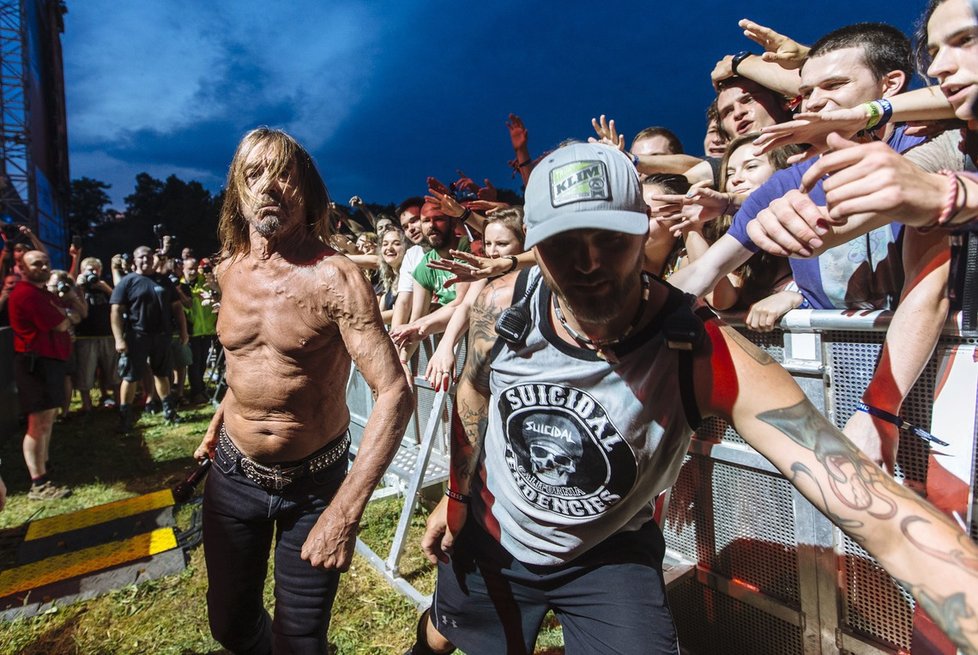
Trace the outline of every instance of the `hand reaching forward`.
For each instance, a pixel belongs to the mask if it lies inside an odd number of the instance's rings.
[[[511,139],[513,150],[520,150],[527,147],[528,136],[528,132],[523,123],[520,117],[510,112],[509,119],[506,123]]]
[[[625,140],[624,135],[618,133],[613,119],[607,120],[606,116],[602,114],[599,119],[592,118],[592,126],[596,133],[598,138],[591,137],[587,140],[591,143],[603,143],[617,148],[625,153]]]
[[[776,63],[786,69],[799,69],[807,56],[809,48],[800,44],[791,38],[781,34],[770,28],[763,26],[748,19],[743,19],[737,23],[744,31],[744,36],[754,41],[763,47],[765,51],[761,58],[765,61]]]

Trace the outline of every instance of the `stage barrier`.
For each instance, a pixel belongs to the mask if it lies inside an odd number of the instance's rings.
[[[867,553],[828,521],[730,427],[712,418],[701,427],[691,444],[684,466],[663,507],[670,600],[684,651],[693,655],[711,655],[723,643],[723,653],[761,655],[856,655],[910,653],[914,602]],[[971,503],[958,514],[959,522],[978,540],[975,492],[978,383],[977,339],[962,335],[955,318],[949,321],[933,357],[903,406],[902,416],[951,444],[938,448],[906,432],[902,432],[895,477],[920,488],[926,488],[929,456],[968,487]],[[890,317],[889,313],[794,310],[783,319],[780,329],[763,335],[738,327],[745,336],[785,366],[810,399],[840,428],[844,426],[872,375]],[[405,547],[418,548],[418,544],[404,544],[407,528],[422,488],[443,483],[448,475],[448,435],[452,393],[434,392],[420,376],[416,381],[417,408],[396,459],[376,497],[398,493],[405,499],[393,545],[385,558],[358,542],[358,550],[395,586],[421,608],[430,600],[401,577],[397,564]],[[355,370],[347,387],[355,442],[373,404],[370,391]],[[417,370],[423,372],[427,359],[423,350]]]

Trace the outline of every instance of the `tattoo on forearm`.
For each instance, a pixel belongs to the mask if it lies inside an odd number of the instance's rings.
[[[774,359],[766,352],[759,348],[734,328],[723,324],[720,328],[728,337],[740,346],[742,350],[760,364],[765,366],[776,363]]]
[[[758,419],[776,428],[801,447],[811,451],[823,469],[821,476],[803,462],[796,461],[790,467],[788,477],[795,484],[812,490],[820,509],[856,541],[864,545],[870,529],[866,522],[850,516],[844,518],[830,508],[841,506],[877,520],[896,520],[899,511],[901,532],[916,551],[922,569],[941,561],[962,576],[964,589],[978,584],[978,557],[968,535],[961,532],[957,539],[958,547],[948,551],[945,544],[938,548],[931,543],[938,523],[947,523],[946,518],[934,507],[909,490],[899,485],[842,436],[806,399],[795,405],[758,414]],[[978,633],[975,614],[969,609],[964,592],[947,593],[924,584],[903,579],[897,581],[914,595],[928,614],[966,653],[977,655]],[[905,501],[898,509],[898,497]]]
[[[476,471],[481,454],[482,446],[487,426],[487,409],[483,407],[473,407],[463,398],[458,398],[456,402],[455,421],[452,432],[452,446],[451,451],[452,469],[458,482],[470,482]]]
[[[881,469],[872,465],[850,442],[839,438],[835,429],[806,399],[790,407],[764,412],[758,415],[758,419],[776,428],[799,445],[813,452],[818,462],[823,466],[830,485],[828,489],[823,489],[818,478],[808,466],[800,462],[792,463],[790,480],[797,484],[801,478],[809,478],[822,497],[822,510],[827,512],[832,520],[847,530],[857,530],[865,525],[861,522],[839,516],[828,509],[831,504],[828,494],[848,508],[868,512],[873,518],[887,519],[895,517],[896,506],[889,489],[884,490],[883,483],[885,476]]]
[[[913,595],[929,617],[933,619],[965,655],[978,655],[978,647],[973,645],[978,642],[978,630],[974,629],[975,621],[974,612],[970,611],[967,605],[967,599],[963,593],[956,593],[949,595],[944,595],[923,585],[916,585],[904,580],[896,581]]]

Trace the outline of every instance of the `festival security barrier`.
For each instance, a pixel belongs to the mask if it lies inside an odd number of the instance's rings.
[[[711,418],[694,436],[679,478],[664,500],[662,521],[668,549],[665,568],[670,601],[684,653],[707,655],[721,651],[733,655],[857,655],[910,653],[914,602],[859,545],[848,538],[794,489],[784,477],[725,423]],[[978,541],[976,510],[978,366],[975,335],[963,335],[956,316],[949,319],[933,357],[903,405],[901,416],[950,444],[941,447],[902,430],[895,477],[911,487],[926,489],[929,458],[968,489],[969,504],[955,515],[960,525]],[[890,317],[890,313],[796,310],[785,316],[779,329],[765,334],[737,328],[788,370],[812,402],[842,429],[872,376]],[[405,547],[418,548],[416,543],[405,544],[407,529],[421,489],[447,481],[451,393],[437,393],[421,378],[416,378],[417,409],[379,496],[402,492],[404,502],[393,545],[384,559],[360,542],[357,550],[398,589],[421,608],[430,600],[401,577],[397,566]],[[369,390],[354,370],[348,390],[355,441],[373,404]],[[418,370],[423,371],[427,360],[423,355]],[[738,317],[725,317],[736,326]]]

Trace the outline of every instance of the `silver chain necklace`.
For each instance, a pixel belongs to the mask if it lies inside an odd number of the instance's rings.
[[[596,351],[601,358],[614,360],[613,354],[607,353],[608,348],[621,342],[628,338],[640,322],[644,314],[644,309],[650,294],[651,278],[644,270],[641,275],[642,283],[642,298],[630,325],[618,336],[607,339],[592,339],[574,330],[567,322],[560,308],[556,293],[552,293],[552,302],[555,314],[562,326],[573,339],[586,348]]]

